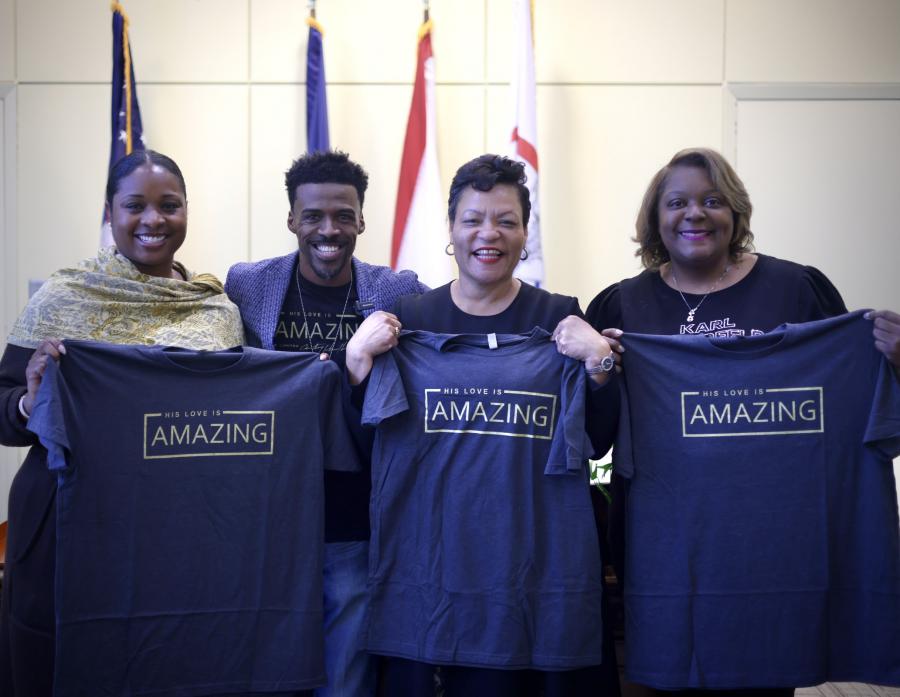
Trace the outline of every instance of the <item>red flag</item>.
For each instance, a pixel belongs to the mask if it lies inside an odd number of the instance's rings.
[[[451,280],[449,257],[443,253],[448,240],[445,207],[440,183],[436,142],[434,59],[431,46],[432,21],[424,21],[419,31],[418,58],[414,87],[401,165],[393,230],[391,264],[395,270],[410,269],[416,271],[424,284],[435,287]]]

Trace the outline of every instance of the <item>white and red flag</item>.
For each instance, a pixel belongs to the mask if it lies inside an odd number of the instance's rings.
[[[435,101],[435,69],[431,43],[432,22],[426,18],[419,31],[417,67],[400,171],[392,241],[391,265],[394,270],[409,269],[416,271],[421,281],[432,288],[442,285],[452,280],[450,258],[443,252],[448,242],[445,204],[441,188],[437,155]]]
[[[528,258],[517,265],[514,275],[524,281],[539,287],[544,283],[544,269],[541,240],[538,171],[536,103],[536,84],[534,58],[533,19],[533,0],[513,0],[515,53],[514,74],[511,84],[514,113],[513,127],[511,137],[511,157],[524,162],[531,204],[531,210],[526,247]]]

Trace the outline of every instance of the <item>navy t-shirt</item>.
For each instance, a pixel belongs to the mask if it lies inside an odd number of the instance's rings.
[[[655,336],[625,333],[625,400],[614,462],[618,474],[630,477],[626,563],[626,675],[629,680],[660,688],[741,688],[810,685],[832,680],[900,684],[900,541],[892,458],[900,454],[900,384],[885,359],[872,345],[871,324],[858,313],[780,328],[766,335],[726,340],[697,336]]]
[[[275,349],[281,351],[300,351],[325,352],[344,371],[346,346],[364,319],[357,312],[357,292],[354,284],[332,287],[315,284],[296,273],[295,262],[293,278],[287,290],[273,339]],[[367,540],[369,536],[368,507],[370,484],[369,454],[372,446],[372,434],[367,430],[359,427],[357,413],[347,409],[347,421],[362,469],[357,472],[325,471],[325,542]],[[303,294],[303,302],[301,306],[298,282]]]
[[[47,448],[49,468],[58,472],[56,600],[57,626],[55,693],[59,697],[84,694],[193,695],[246,692],[290,692],[324,684],[322,595],[323,467],[357,468],[342,415],[339,369],[314,354],[299,356],[248,348],[208,353],[158,347],[119,346],[71,341],[61,362],[48,365],[29,424]],[[317,394],[317,400],[296,400],[296,394]]]
[[[569,669],[601,663],[601,563],[585,468],[589,447],[584,430],[585,375],[580,363],[559,355],[547,332],[537,328],[528,336],[402,333],[398,347],[376,358],[366,392],[362,422],[378,426],[372,463],[371,538],[366,648],[373,652],[431,663],[506,668]]]

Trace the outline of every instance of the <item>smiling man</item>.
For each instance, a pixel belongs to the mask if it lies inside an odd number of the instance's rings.
[[[393,341],[400,328],[396,317],[388,312],[400,295],[423,293],[426,289],[411,271],[396,273],[386,267],[367,264],[353,257],[357,237],[366,230],[362,207],[369,176],[343,152],[319,152],[296,159],[284,177],[290,206],[286,225],[297,240],[298,252],[254,263],[238,263],[229,270],[225,291],[241,310],[248,345],[277,350],[315,352],[344,368],[346,344],[368,316],[367,327]],[[368,557],[371,435],[363,432],[357,418],[350,426],[363,470],[358,473],[325,471],[325,553],[324,574],[325,652],[328,686],[315,692],[320,696],[372,696],[376,687],[372,660],[361,649]],[[315,399],[316,395],[298,395],[298,400]],[[347,414],[355,413],[348,403]]]

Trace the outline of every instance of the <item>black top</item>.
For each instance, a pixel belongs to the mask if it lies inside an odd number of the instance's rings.
[[[583,316],[576,298],[550,293],[522,282],[519,292],[509,307],[497,315],[481,316],[468,314],[457,307],[450,296],[450,283],[421,295],[401,297],[394,311],[405,329],[450,333],[526,333],[539,326],[549,332],[553,331],[561,320],[570,315]]]
[[[758,253],[758,261],[747,275],[737,283],[707,296],[684,293],[684,298],[663,281],[658,271],[646,270],[634,277],[609,286],[592,301],[588,308],[587,319],[598,330],[615,327],[625,331],[649,334],[681,334],[750,335],[768,332],[784,323],[798,323],[826,318],[848,312],[839,293],[820,270]],[[687,323],[688,307],[696,308],[694,323]]]

